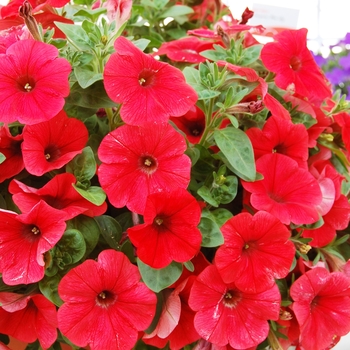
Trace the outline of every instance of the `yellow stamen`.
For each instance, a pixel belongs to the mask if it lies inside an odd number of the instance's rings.
[[[40,231],[37,227],[33,227],[31,231],[32,231],[32,233],[36,235],[40,233]]]
[[[32,86],[28,83],[26,83],[24,87],[24,89],[28,92],[30,92],[32,90]]]
[[[155,221],[156,224],[160,226],[163,222],[164,221],[160,218],[156,218]]]

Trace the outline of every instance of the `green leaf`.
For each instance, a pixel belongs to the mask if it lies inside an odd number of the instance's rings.
[[[191,272],[195,271],[194,270],[194,266],[192,262],[190,261],[188,261],[184,263],[185,268]]]
[[[102,73],[97,73],[90,70],[85,67],[78,66],[74,68],[74,73],[80,86],[85,89],[86,88],[90,86],[97,81],[102,80],[103,80],[103,77]]]
[[[100,229],[97,223],[93,218],[84,215],[80,215],[67,222],[67,228],[71,228],[79,230],[82,234],[84,238],[86,245],[86,251],[83,258],[85,258],[91,253],[96,246],[98,242],[100,233]]]
[[[164,8],[165,8],[165,7],[169,2],[169,0],[155,0],[153,1],[156,9],[160,10]]]
[[[221,60],[226,60],[227,56],[227,55],[226,51],[225,53],[219,52],[215,50],[205,50],[201,52],[200,51],[200,55],[210,60],[215,62]]]
[[[102,205],[106,199],[106,195],[102,188],[98,186],[91,186],[87,189],[83,189],[78,187],[77,185],[73,184],[74,189],[83,197],[92,203],[98,206]]]
[[[254,156],[253,149],[250,141],[248,137],[242,130],[231,127],[228,127],[224,129],[218,129],[214,131],[214,138],[218,147],[222,152],[228,162],[234,170],[234,172],[244,180],[249,181],[254,181],[256,176],[256,172]]]
[[[212,191],[212,195],[215,200],[219,203],[223,204],[227,204],[229,203],[236,197],[237,193],[238,184],[238,180],[236,176],[227,176],[224,185],[220,186]]]
[[[135,261],[135,260],[134,248],[130,240],[125,240],[122,245],[120,250],[127,256],[132,263],[136,262]]]
[[[143,282],[152,290],[157,293],[173,284],[180,276],[182,272],[183,266],[182,264],[176,262],[172,262],[171,264],[164,268],[160,269],[155,269],[145,264],[139,259],[137,259],[137,264],[139,268],[142,278]]]
[[[44,276],[44,277],[39,283],[39,288],[41,292],[44,296],[58,307],[62,305],[63,303],[62,299],[59,297],[58,290],[58,286],[60,282],[62,277],[58,274],[55,275],[50,277],[48,276]]]
[[[6,156],[2,153],[0,151],[0,164],[4,162],[6,160]]]
[[[219,227],[220,227],[224,224],[233,216],[231,212],[228,210],[224,208],[219,208],[212,211],[209,211],[209,210],[205,208],[202,212],[202,217],[206,217],[211,219],[211,220],[215,221],[218,226]]]
[[[133,41],[133,44],[137,47],[142,51],[144,51],[147,47],[151,41],[152,40],[144,39],[146,38],[143,38]]]
[[[198,227],[202,234],[202,241],[201,246],[204,247],[217,247],[223,244],[224,240],[221,232],[218,226],[214,221],[209,218],[203,216]]]
[[[221,245],[225,242],[222,234],[220,228],[226,221],[232,217],[232,213],[227,210],[223,208],[220,208],[213,211],[209,211],[208,209],[204,208],[202,212],[202,216],[201,221],[199,225],[199,228],[202,234],[202,247],[216,247]]]
[[[55,25],[63,32],[71,43],[77,48],[84,51],[90,51],[93,47],[94,49],[94,44],[91,42],[89,37],[85,31],[82,27],[74,24],[68,24],[54,21]]]
[[[240,61],[240,65],[243,66],[247,66],[257,61],[260,56],[261,48],[262,50],[262,45],[254,45],[244,49],[243,53],[243,57],[241,57]]]
[[[117,104],[111,101],[106,92],[102,81],[98,81],[84,89],[80,86],[78,82],[73,85],[71,89],[70,95],[66,99],[66,104],[69,104],[82,107],[89,109],[96,109],[102,108],[115,107]]]
[[[203,186],[198,189],[197,194],[209,204],[215,207],[218,207],[219,205],[219,204],[213,197],[212,193],[211,193],[209,188],[205,186]]]
[[[91,179],[95,175],[96,171],[96,163],[94,154],[90,146],[83,148],[82,153],[75,156],[66,166],[66,171],[73,174],[79,182],[84,182]]]
[[[86,246],[84,238],[82,234],[79,230],[73,229],[69,229],[64,232],[64,234],[58,243],[57,242],[56,248],[58,247],[60,251],[64,253],[69,254],[70,258],[70,264],[73,264],[81,260],[84,255],[86,251]]]
[[[163,13],[158,17],[161,18],[165,18],[170,17],[174,18],[180,16],[182,16],[194,13],[194,10],[190,7],[183,5],[174,5],[169,8]]]
[[[84,17],[90,19],[94,22],[96,22],[99,17],[103,14],[107,13],[107,9],[102,7],[94,9],[82,9],[75,13],[74,16],[77,17]]]
[[[107,243],[111,248],[118,250],[120,250],[120,246],[119,243],[121,239],[122,235],[122,229],[119,223],[113,218],[107,215],[102,215],[94,218],[98,224],[100,228],[100,231]]]

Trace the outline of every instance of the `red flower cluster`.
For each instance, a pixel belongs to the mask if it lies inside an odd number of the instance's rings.
[[[0,11],[0,333],[44,349],[59,348],[61,342],[95,350],[126,350],[153,347],[175,350],[254,350],[268,347],[286,350],[291,346],[305,350],[328,350],[350,330],[350,242],[349,234],[350,210],[350,103],[334,94],[306,45],[307,29],[284,31],[275,36],[274,41],[262,46],[252,34],[264,32],[263,26],[252,26],[247,23],[254,13],[247,8],[238,21],[219,0],[191,1],[181,5],[172,1],[78,0],[73,7],[65,0],[27,1],[14,0]],[[0,349],[9,349],[12,343],[0,344]],[[55,7],[63,7],[58,16]]]

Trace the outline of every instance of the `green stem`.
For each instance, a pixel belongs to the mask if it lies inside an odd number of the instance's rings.
[[[278,340],[278,339],[272,330],[270,329],[268,336],[268,341],[272,350],[283,350],[283,349]]]
[[[114,113],[112,109],[113,108],[105,108],[105,111],[108,119],[109,125],[109,127],[110,131],[114,130]]]
[[[199,144],[203,146],[203,145],[205,142],[209,133],[211,132],[211,128],[213,121],[212,115],[214,106],[214,98],[212,98],[209,103],[208,110],[206,111],[205,122],[206,127],[204,131],[200,140]]]

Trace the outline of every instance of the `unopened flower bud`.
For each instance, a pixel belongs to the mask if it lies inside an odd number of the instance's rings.
[[[223,30],[221,26],[218,25],[217,28],[217,33],[221,38],[224,44],[227,48],[230,48],[230,39],[227,33]]]
[[[255,114],[260,112],[264,107],[263,102],[260,100],[256,101],[246,102],[243,102],[233,106],[226,110],[227,113],[233,113],[231,114],[238,113],[248,113]]]
[[[26,0],[27,1],[24,1],[22,6],[20,6],[19,11],[19,16],[23,18],[26,26],[31,34],[35,40],[39,41],[43,41],[42,40],[38,27],[38,25],[35,19],[32,14],[32,7],[30,3]]]
[[[253,17],[254,13],[253,11],[249,10],[248,6],[244,11],[241,18],[242,18],[239,24],[245,24],[247,23],[249,19]]]

